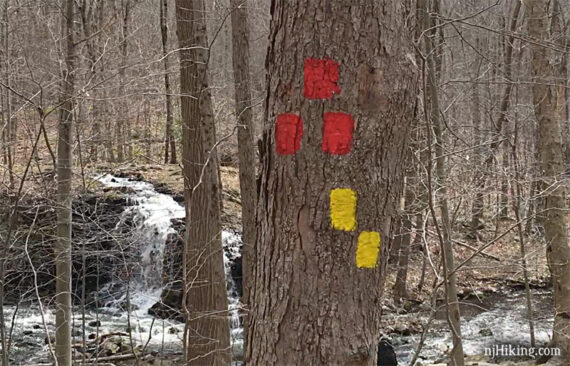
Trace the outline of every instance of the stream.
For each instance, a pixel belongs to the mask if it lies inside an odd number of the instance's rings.
[[[526,313],[526,298],[523,291],[516,291],[508,289],[503,289],[495,293],[482,295],[478,298],[465,300],[460,303],[461,315],[461,326],[464,352],[467,356],[484,355],[486,349],[494,346],[507,345],[530,347],[530,338],[529,325]],[[452,349],[452,339],[449,330],[443,305],[441,305],[432,323],[424,345],[420,353],[419,361],[424,360],[423,364],[442,360],[446,351]],[[544,290],[532,290],[533,310],[536,346],[546,346],[552,338],[552,325],[554,316],[551,292]],[[421,334],[403,335],[392,335],[391,340],[397,356],[399,364],[408,365],[413,356]],[[411,315],[418,318],[425,324],[428,319],[428,314],[424,312]],[[523,361],[524,359],[513,358],[512,361]],[[387,316],[401,316],[392,314]]]
[[[126,188],[128,205],[122,217],[117,217],[117,228],[123,224],[126,217],[131,217],[135,228],[133,235],[134,249],[140,257],[128,289],[120,296],[112,298],[97,309],[86,309],[83,319],[82,308],[74,307],[73,344],[81,343],[83,338],[83,322],[85,322],[85,338],[90,338],[102,334],[131,331],[134,344],[140,349],[156,354],[166,354],[181,353],[184,324],[173,320],[156,319],[148,313],[148,309],[159,300],[163,287],[162,270],[165,245],[168,235],[174,232],[171,221],[185,217],[184,207],[168,195],[157,192],[150,183],[106,175],[102,175],[96,179],[107,187]],[[473,301],[465,301],[462,305],[462,329],[465,353],[469,355],[483,354],[486,347],[498,344],[529,345],[528,324],[525,318],[525,300],[522,292],[505,290]],[[19,307],[14,318],[15,306],[8,306],[5,316],[8,321],[8,329],[12,328],[10,355],[14,365],[29,365],[35,363],[49,362],[50,356],[44,323],[51,335],[55,331],[55,314],[52,306],[45,306],[42,313],[37,306]],[[237,288],[231,273],[231,263],[241,256],[241,241],[238,234],[224,229],[222,236],[228,293],[232,349],[235,359],[241,359],[243,352],[243,337],[238,311],[240,306]],[[451,339],[443,314],[437,314],[420,355],[420,359],[432,362],[440,359],[451,346]],[[553,314],[550,293],[542,290],[533,290],[536,336],[538,343],[545,344],[550,340]],[[398,358],[399,365],[409,365],[420,334],[402,335],[392,334],[390,337]],[[424,324],[429,312],[425,311],[406,315],[387,313],[383,317],[418,317]],[[128,292],[133,311],[128,312],[121,306],[125,301]],[[113,292],[111,285],[101,291]]]

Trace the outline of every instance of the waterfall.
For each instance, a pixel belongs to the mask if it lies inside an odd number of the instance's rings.
[[[185,212],[184,207],[175,201],[171,196],[157,192],[152,184],[146,182],[117,177],[107,174],[96,178],[106,186],[124,189],[127,193],[127,200],[130,205],[124,212],[118,221],[117,226],[123,225],[125,220],[132,218],[134,224],[130,241],[140,258],[131,275],[130,290],[130,303],[135,306],[138,314],[146,314],[149,308],[160,299],[160,295],[163,288],[162,269],[165,244],[169,234],[173,233],[172,220],[184,218]],[[241,250],[242,244],[240,235],[224,229],[222,233],[222,241],[224,249],[224,265],[227,283],[231,338],[234,354],[242,352],[243,344],[243,329],[241,325],[239,312],[240,306],[241,287],[232,276],[232,266],[241,260]],[[124,303],[126,299],[126,293],[119,298],[105,305],[112,307]],[[241,273],[241,261],[239,269]]]
[[[158,301],[163,287],[162,274],[163,258],[165,243],[169,234],[173,232],[171,220],[185,217],[184,207],[179,204],[170,196],[156,192],[152,184],[140,181],[136,181],[126,178],[120,178],[107,174],[98,178],[99,181],[109,187],[118,187],[125,188],[128,193],[128,202],[133,205],[127,208],[118,222],[118,226],[122,224],[127,217],[132,217],[134,227],[132,233],[130,241],[140,258],[132,270],[130,282],[130,303],[140,312],[146,312],[154,303]],[[117,300],[119,304],[126,300],[126,294]]]

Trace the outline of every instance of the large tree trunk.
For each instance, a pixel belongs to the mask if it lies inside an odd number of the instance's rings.
[[[254,130],[249,67],[249,27],[247,13],[247,2],[243,0],[231,0],[232,13],[231,17],[232,27],[232,52],[235,87],[235,100],[238,129],[238,150],[240,187],[242,214],[242,233],[243,246],[242,250],[243,292],[243,299],[247,301],[249,288],[252,281],[253,247],[256,233],[255,218],[255,208],[257,195],[256,188],[256,158],[254,148]]]
[[[400,2],[389,1],[343,0],[334,1],[316,0],[273,1],[271,6],[272,16],[268,60],[268,86],[257,219],[258,224],[253,279],[249,300],[251,306],[245,360],[249,365],[376,365],[376,346],[379,338],[380,302],[383,292],[391,219],[395,212],[401,187],[402,165],[417,92],[417,81],[410,30],[405,27],[410,13]]]
[[[206,27],[204,16],[204,5],[202,0],[176,0],[177,30],[180,49],[181,93],[181,108],[183,123],[183,152],[186,212],[186,241],[184,257],[184,307],[186,318],[186,326],[184,337],[187,365],[229,365],[231,358],[229,336],[229,320],[227,314],[227,297],[220,230],[220,198],[215,145],[215,129],[211,98],[208,86],[207,63],[208,58],[207,49],[208,45]]]
[[[72,306],[71,285],[72,274],[71,269],[71,248],[72,216],[71,212],[72,200],[72,170],[73,156],[72,152],[73,140],[73,104],[75,53],[74,44],[74,0],[67,0],[65,4],[65,14],[62,14],[62,18],[65,23],[66,55],[62,84],[62,102],[60,118],[58,129],[57,170],[57,240],[55,244],[56,286],[56,341],[55,352],[58,366],[72,366],[71,339]]]
[[[550,49],[536,43],[531,44],[532,54],[531,68],[534,81],[532,89],[536,117],[538,121],[539,136],[538,147],[541,159],[542,185],[549,188],[544,193],[545,209],[541,219],[544,225],[547,248],[547,256],[554,283],[554,294],[555,316],[553,334],[553,341],[556,346],[562,349],[566,356],[570,356],[570,248],[568,240],[566,220],[567,215],[566,192],[561,175],[565,171],[561,129],[557,114],[556,103],[556,80],[551,59]],[[528,14],[528,31],[530,36],[540,41],[549,41],[548,12],[548,0],[525,0]]]
[[[172,98],[168,62],[168,0],[160,0],[160,22],[163,56],[164,60],[163,61],[165,74],[164,75],[165,92],[166,114],[165,142],[164,151],[164,163],[177,164],[176,147],[173,130]]]

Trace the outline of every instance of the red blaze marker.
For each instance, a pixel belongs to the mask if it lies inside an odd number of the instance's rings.
[[[354,122],[353,118],[348,114],[340,112],[328,112],[324,114],[324,121],[322,147],[322,151],[335,155],[342,155],[347,154],[350,152],[353,136]]]
[[[304,97],[310,99],[331,99],[334,94],[339,94],[341,90],[337,83],[339,79],[339,68],[340,64],[330,59],[318,59],[308,58],[305,60],[304,71]]]
[[[281,114],[277,116],[275,133],[276,137],[276,152],[281,155],[291,155],[300,149],[303,132],[303,123],[301,117],[295,114]]]

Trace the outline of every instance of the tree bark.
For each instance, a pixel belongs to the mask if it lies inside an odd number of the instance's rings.
[[[63,71],[61,112],[58,128],[57,171],[57,239],[54,247],[56,271],[56,339],[55,352],[58,366],[72,366],[71,340],[72,304],[71,290],[72,292],[71,251],[72,215],[71,211],[72,199],[72,173],[73,155],[72,151],[73,141],[73,107],[75,54],[74,39],[74,0],[67,0],[65,4],[65,14],[62,14],[62,18],[65,23],[65,42],[66,46],[65,67]]]
[[[541,219],[544,225],[547,248],[547,256],[553,280],[555,315],[553,334],[553,343],[562,350],[566,358],[570,356],[570,246],[568,240],[566,220],[567,211],[566,196],[566,190],[561,176],[565,169],[561,129],[557,114],[556,95],[556,80],[551,59],[551,52],[549,48],[534,43],[530,45],[532,52],[531,68],[534,81],[532,90],[535,115],[538,121],[538,145],[541,161],[542,184],[548,188],[544,193],[545,209]],[[548,2],[544,0],[526,0],[528,19],[528,31],[530,36],[539,42],[549,40],[548,13]]]
[[[417,92],[417,72],[410,33],[406,23],[411,17],[402,2],[353,0],[326,1],[322,0],[275,1],[271,3],[272,14],[270,43],[267,60],[268,84],[261,158],[262,162],[257,211],[257,239],[255,245],[255,263],[249,301],[251,306],[245,356],[246,363],[252,365],[375,365],[380,325],[380,302],[383,292],[391,219],[395,213],[401,188],[403,159]],[[330,111],[349,114],[355,122],[351,144],[338,150],[327,138],[325,118]],[[327,84],[330,94],[303,88],[304,79],[313,80],[312,67],[338,62],[339,86]],[[380,253],[372,251],[367,261],[356,252],[369,242],[374,249],[378,233],[381,239]],[[284,133],[273,126],[279,118],[283,124],[295,123],[298,129]],[[300,116],[303,124],[301,136],[296,115]],[[347,207],[347,217],[336,214]],[[350,213],[354,203],[357,207],[356,213]],[[306,96],[319,98],[310,101]]]
[[[160,0],[160,22],[162,46],[163,55],[165,92],[166,114],[166,124],[164,154],[164,163],[177,164],[176,145],[173,132],[173,126],[172,99],[170,82],[168,60],[168,0]]]
[[[207,73],[208,45],[203,0],[176,0],[177,30],[180,52],[181,92],[181,108],[183,123],[183,153],[186,213],[186,241],[184,257],[184,307],[186,318],[184,341],[187,365],[229,365],[231,358],[230,350],[228,308],[221,236],[218,169],[215,145],[215,126]]]
[[[247,12],[247,0],[231,0],[230,4],[232,11],[231,17],[232,33],[232,53],[235,89],[235,104],[238,127],[238,146],[239,172],[242,218],[242,274],[243,292],[242,301],[246,302],[248,298],[249,288],[252,282],[253,248],[256,234],[255,209],[257,196],[256,185],[256,157],[254,147],[254,129],[249,62],[249,26]]]

